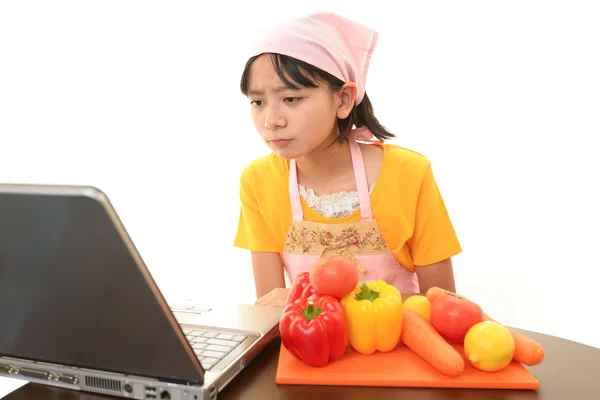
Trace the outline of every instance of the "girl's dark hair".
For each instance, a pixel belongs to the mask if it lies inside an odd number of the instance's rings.
[[[324,71],[309,64],[292,57],[279,54],[271,53],[271,59],[273,66],[280,78],[286,86],[292,89],[300,89],[300,87],[319,87],[318,82],[324,82],[329,85],[331,89],[336,90],[340,89],[345,82]],[[371,103],[366,93],[363,99],[359,105],[354,107],[349,115],[346,119],[338,119],[338,126],[340,133],[340,142],[343,140],[353,127],[359,128],[365,126],[372,132],[375,137],[382,141],[388,139],[395,137],[395,135],[387,131],[385,127],[381,125],[374,115],[374,111]],[[252,64],[259,56],[256,56],[249,59],[244,69],[241,80],[240,85],[241,92],[247,96],[249,91],[249,80],[250,68]]]

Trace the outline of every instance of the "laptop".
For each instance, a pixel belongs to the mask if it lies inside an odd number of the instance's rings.
[[[165,300],[105,194],[93,187],[42,185],[0,185],[0,375],[70,389],[134,399],[204,400],[217,398],[217,394],[277,336],[282,308],[247,305],[204,306],[190,300],[171,305]],[[217,282],[197,282],[200,287]]]

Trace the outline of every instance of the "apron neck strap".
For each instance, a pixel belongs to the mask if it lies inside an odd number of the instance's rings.
[[[361,220],[368,220],[372,219],[372,213],[367,178],[362,153],[358,144],[353,138],[348,138],[354,173],[360,205]],[[289,190],[292,212],[292,217],[294,221],[303,221],[303,210],[298,187],[297,170],[296,160],[290,160],[289,183]]]
[[[361,220],[368,220],[372,219],[372,212],[371,208],[368,184],[364,162],[359,145],[353,138],[348,138],[349,142],[354,172],[359,199],[360,206]]]
[[[294,221],[303,221],[303,210],[299,192],[297,176],[297,171],[296,160],[292,159],[290,163],[289,186],[289,190],[292,212],[292,217]]]

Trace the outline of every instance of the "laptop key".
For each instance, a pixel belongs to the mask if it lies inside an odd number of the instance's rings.
[[[202,362],[201,363],[202,367],[206,370],[211,370],[211,368],[215,365],[212,363],[205,363],[204,361]]]
[[[227,353],[231,351],[232,347],[226,346],[215,345],[211,344],[212,345],[208,345],[206,348],[207,351],[215,351],[220,352]]]
[[[208,339],[207,341],[206,339],[206,343],[211,344],[224,346],[235,347],[240,343],[238,342],[233,341],[229,340],[213,339]]]
[[[231,340],[234,336],[235,335],[225,334],[220,334],[215,338],[225,340]]]
[[[205,351],[207,350],[203,351],[202,356],[207,357],[218,359],[224,358],[223,357],[227,354],[223,352],[211,351]]]
[[[246,339],[246,336],[237,335],[232,338],[233,341],[241,342]]]
[[[202,343],[206,342],[207,338],[203,337],[196,337],[192,339],[191,342],[196,343]]]
[[[219,335],[217,334],[219,333],[213,332],[205,332],[203,336],[207,338],[213,338]]]
[[[198,336],[202,336],[207,332],[203,331],[195,330],[191,333],[191,335]]]
[[[208,345],[205,343],[194,343],[192,346],[193,349],[205,349]]]
[[[219,360],[220,359],[209,357],[204,357],[201,362],[202,364],[203,365],[208,364],[212,365],[217,363]]]

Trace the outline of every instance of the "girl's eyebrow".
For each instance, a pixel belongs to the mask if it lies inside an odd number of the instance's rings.
[[[286,91],[297,91],[301,89],[299,88],[295,88],[284,86],[280,86],[272,90],[269,91],[273,93],[278,93]],[[248,92],[249,95],[253,95],[254,96],[259,95],[263,95],[266,93],[262,90],[250,89]]]

